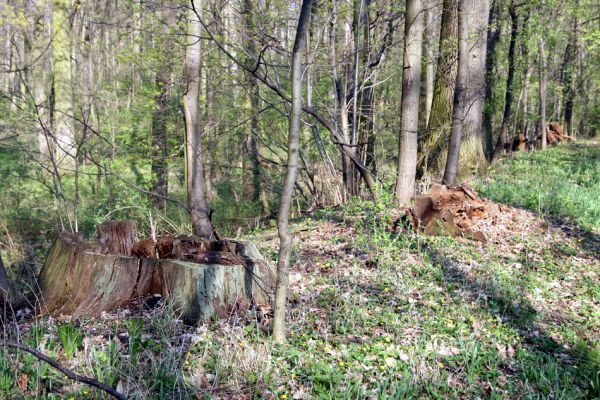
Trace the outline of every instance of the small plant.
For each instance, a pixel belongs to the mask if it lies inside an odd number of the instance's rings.
[[[128,344],[130,355],[130,359],[131,365],[135,365],[137,362],[137,358],[143,344],[141,340],[144,323],[143,319],[139,318],[135,318],[126,321],[125,324],[128,334]]]
[[[63,347],[64,354],[69,359],[73,357],[82,344],[84,336],[80,328],[72,320],[71,322],[58,325],[57,329],[60,341]]]

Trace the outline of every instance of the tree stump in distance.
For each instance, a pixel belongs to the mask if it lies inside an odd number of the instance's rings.
[[[101,247],[101,254],[119,254],[128,256],[132,255],[133,246],[136,241],[135,226],[133,221],[124,221],[107,221],[97,226],[97,237]]]
[[[39,278],[42,300],[39,312],[50,315],[97,316],[104,311],[110,311],[141,298],[148,298],[158,294],[167,300],[181,315],[186,323],[194,324],[199,321],[206,321],[214,316],[226,317],[236,310],[244,311],[255,304],[266,304],[271,302],[274,293],[275,275],[271,266],[262,258],[253,244],[236,241],[209,242],[196,237],[180,237],[171,239],[187,243],[184,259],[166,258],[162,259],[126,256],[119,254],[104,254],[104,244],[82,240],[63,234],[58,237],[49,253]],[[162,245],[168,247],[168,241],[163,238]],[[190,243],[196,243],[197,247],[192,250]]]

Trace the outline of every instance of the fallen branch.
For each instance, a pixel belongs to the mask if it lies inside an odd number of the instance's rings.
[[[1,346],[14,348],[22,350],[31,354],[37,358],[49,364],[54,368],[58,370],[71,379],[77,382],[81,382],[97,388],[105,392],[118,400],[127,400],[127,397],[123,394],[115,390],[109,386],[89,377],[80,375],[77,374],[63,366],[56,361],[33,348],[19,343],[7,341],[3,341]]]

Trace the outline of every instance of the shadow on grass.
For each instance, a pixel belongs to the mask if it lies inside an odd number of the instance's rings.
[[[516,330],[524,337],[527,348],[534,356],[533,365],[540,370],[537,371],[519,359],[519,367],[525,379],[530,380],[530,375],[539,373],[546,360],[554,362],[553,371],[555,381],[568,386],[570,381],[584,393],[585,398],[600,398],[600,353],[581,340],[573,349],[567,350],[564,345],[552,338],[545,328],[545,322],[528,300],[523,297],[515,298],[514,289],[476,279],[468,276],[461,268],[459,263],[443,254],[429,245],[425,245],[421,248],[430,258],[432,262],[440,267],[444,281],[448,284],[458,285],[473,297],[480,298],[482,294],[489,300],[484,304],[479,304],[480,308],[499,316],[503,322]],[[553,323],[569,322],[561,315],[557,318],[553,316]],[[567,358],[559,356],[566,353],[570,356]],[[555,393],[552,398],[563,398]]]

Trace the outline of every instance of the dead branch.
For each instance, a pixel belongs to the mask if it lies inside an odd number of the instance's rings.
[[[19,349],[29,353],[41,360],[44,361],[54,368],[61,372],[70,379],[87,384],[103,391],[115,398],[119,400],[127,400],[126,396],[107,385],[98,381],[98,380],[85,376],[77,374],[63,366],[56,361],[33,348],[20,343],[7,341],[2,341],[2,347],[9,347]]]

